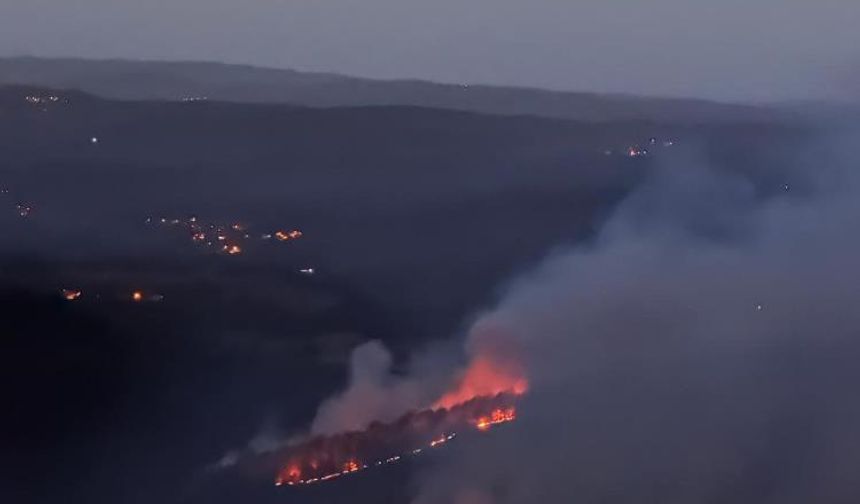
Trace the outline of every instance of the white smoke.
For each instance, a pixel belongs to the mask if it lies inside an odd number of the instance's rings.
[[[373,421],[392,421],[404,412],[420,407],[425,394],[419,382],[411,379],[397,377],[392,374],[392,358],[388,350],[378,341],[372,341],[356,348],[351,355],[349,386],[344,392],[326,400],[319,407],[311,428],[312,434],[333,434],[342,432],[362,430]]]
[[[860,378],[856,363],[860,355],[860,254],[858,185],[853,171],[829,170],[820,177],[836,177],[839,183],[821,183],[815,200],[793,196],[791,191],[757,209],[746,184],[686,166],[664,171],[656,182],[633,196],[608,225],[596,245],[556,254],[513,284],[499,305],[476,322],[523,350],[532,390],[520,409],[520,420],[490,442],[475,443],[421,476],[416,504],[457,502],[532,503],[662,502],[667,503],[745,502],[765,503],[858,502],[860,489],[854,470],[860,463],[860,409],[853,391]]]

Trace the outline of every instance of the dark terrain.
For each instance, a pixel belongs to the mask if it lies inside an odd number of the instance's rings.
[[[628,117],[626,99],[594,99],[597,112],[576,106],[572,94],[559,109],[550,105],[553,94],[469,88],[479,99],[449,107],[491,112],[535,113],[580,119],[499,116],[408,106],[360,106],[321,108],[274,104],[160,101],[180,97],[178,89],[233,101],[286,101],[301,105],[385,104],[448,106],[456,88],[411,83],[409,98],[397,98],[390,85],[318,75],[296,88],[279,85],[289,74],[267,74],[257,82],[271,94],[243,96],[234,73],[209,75],[219,67],[195,66],[170,86],[153,86],[133,63],[111,67],[138,85],[111,92],[112,80],[92,69],[56,78],[28,60],[0,62],[4,81],[24,79],[139,101],[109,100],[81,92],[26,86],[0,87],[0,186],[9,192],[0,193],[0,353],[4,403],[3,447],[11,447],[0,462],[3,502],[332,502],[350,493],[380,502],[403,502],[409,487],[396,485],[381,491],[373,478],[404,478],[408,465],[318,491],[307,488],[292,494],[240,481],[232,474],[213,476],[205,470],[231,449],[244,446],[266,424],[286,433],[307,425],[319,400],[340,385],[348,351],[362,340],[380,338],[401,357],[428,340],[455,336],[475,311],[491,303],[507,280],[558,246],[588,242],[619,201],[662,169],[682,170],[693,162],[736,175],[759,201],[781,196],[787,183],[802,194],[809,160],[794,158],[795,146],[812,142],[821,133],[817,126],[799,121],[776,121],[770,111],[691,102],[692,112],[677,113],[678,103],[632,99],[639,112]],[[248,224],[255,231],[300,228],[305,236],[292,243],[251,243],[235,258],[192,244],[186,232],[160,225],[161,217],[185,219],[192,215],[208,221]],[[504,110],[507,93],[534,93],[534,108]],[[130,293],[138,289],[165,296],[160,302],[131,303]],[[59,294],[69,288],[82,290],[82,299],[69,303]],[[648,156],[629,157],[629,147],[649,148]],[[421,100],[413,100],[414,86],[430,86]],[[23,218],[15,205],[31,207]],[[298,271],[312,266],[313,276]]]
[[[206,98],[214,100],[251,103],[281,103],[322,107],[384,105],[418,106],[507,115],[532,115],[556,118],[602,122],[625,120],[649,120],[693,123],[734,122],[739,120],[775,122],[800,115],[794,111],[756,106],[727,104],[702,100],[641,97],[625,95],[567,92],[469,84],[447,84],[416,80],[374,80],[329,73],[318,73],[204,62],[164,62],[109,60],[48,59],[20,57],[16,58],[0,58],[0,84],[25,84],[64,89],[75,89],[114,99],[180,100]]]

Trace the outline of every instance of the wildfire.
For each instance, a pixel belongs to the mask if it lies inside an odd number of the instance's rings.
[[[466,431],[471,430],[488,431],[491,427],[516,420],[516,410],[513,404],[517,396],[505,393],[494,396],[478,397],[449,409],[440,409],[409,413],[390,424],[373,424],[367,430],[311,439],[300,445],[292,446],[273,456],[275,460],[288,460],[277,473],[274,485],[306,485],[326,481],[358,472],[373,467],[396,463],[407,457],[419,456],[426,449],[440,447],[455,439],[457,430]]]
[[[430,448],[434,448],[442,445],[453,439],[457,434],[453,433],[445,437],[444,435],[430,442]]]
[[[466,370],[461,379],[457,388],[445,394],[435,403],[434,408],[449,409],[477,397],[493,396],[503,393],[508,393],[519,396],[525,394],[528,390],[528,382],[525,378],[522,368],[519,364],[512,362],[503,363],[490,357],[481,355],[475,358]]]
[[[454,439],[458,432],[485,432],[496,426],[517,420],[516,402],[528,391],[529,384],[522,364],[514,357],[515,353],[493,347],[493,351],[477,352],[468,365],[456,378],[452,388],[424,410],[410,412],[391,423],[373,422],[364,431],[347,432],[330,436],[318,436],[270,455],[270,462],[278,467],[275,485],[307,485],[348,475],[371,467],[395,463],[405,458],[419,456],[426,450],[440,447]]]
[[[512,407],[505,409],[496,409],[488,416],[480,417],[477,421],[475,425],[479,430],[486,431],[492,426],[513,421],[516,419],[516,409]]]
[[[297,481],[301,480],[301,471],[298,466],[292,465],[287,468],[276,478],[275,485],[280,486],[285,483],[292,484],[291,482]]]

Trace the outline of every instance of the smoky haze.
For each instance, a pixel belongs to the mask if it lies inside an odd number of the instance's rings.
[[[239,2],[224,0],[151,0],[142,2],[102,0],[33,0],[25,2],[4,2],[0,9],[0,53],[7,55],[63,56],[181,60],[213,60],[309,70],[332,71],[377,78],[419,78],[445,81],[546,87],[558,89],[757,101],[843,99],[857,98],[853,89],[860,37],[853,23],[860,15],[860,3],[838,0],[765,0],[754,2],[735,0],[580,1],[450,0],[334,0],[314,2],[258,0]]]
[[[750,502],[763,503],[856,502],[860,489],[848,468],[860,462],[857,427],[860,411],[853,400],[860,321],[854,304],[860,292],[855,274],[860,243],[849,231],[856,226],[858,178],[848,148],[857,138],[852,135],[796,152],[801,160],[813,151],[825,167],[809,174],[809,190],[799,192],[786,183],[783,196],[762,204],[745,178],[714,170],[691,150],[686,157],[663,163],[651,180],[629,195],[593,244],[554,252],[539,266],[511,283],[495,307],[477,316],[466,337],[464,353],[471,359],[488,354],[521,359],[530,383],[517,423],[480,441],[452,447],[449,456],[417,476],[415,503],[514,504],[533,502]],[[406,410],[425,406],[444,384],[441,369],[457,377],[458,369],[444,345],[419,352],[409,373],[393,374],[391,359],[384,347],[375,341],[354,350],[349,388],[321,404],[312,431],[326,433],[363,428],[374,419],[390,420]]]
[[[732,218],[737,202],[745,199],[743,186],[691,163],[669,167],[651,185],[636,193],[622,206],[595,246],[557,253],[513,284],[497,306],[478,319],[471,333],[493,332],[498,342],[523,348],[533,387],[512,430],[483,444],[462,447],[449,463],[424,473],[415,503],[636,502],[750,502],[763,503],[856,502],[860,489],[848,468],[860,463],[857,426],[860,415],[852,389],[859,376],[854,363],[859,355],[856,270],[860,243],[850,231],[857,223],[857,173],[834,168],[820,174],[815,198],[786,197]],[[690,220],[727,228],[743,227],[742,233],[690,234]],[[678,170],[687,170],[685,191],[677,191]],[[829,167],[851,165],[832,158]],[[674,208],[673,216],[653,209]]]

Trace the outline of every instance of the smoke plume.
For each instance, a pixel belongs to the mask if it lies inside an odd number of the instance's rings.
[[[455,502],[509,504],[539,502],[665,503],[744,502],[766,503],[855,502],[860,498],[860,484],[852,471],[860,462],[860,408],[853,393],[860,376],[856,363],[860,353],[860,299],[857,178],[846,158],[816,172],[816,184],[798,196],[787,182],[782,195],[761,203],[742,180],[690,166],[670,166],[622,206],[594,245],[552,254],[543,264],[513,283],[496,307],[476,320],[471,339],[490,336],[490,344],[516,349],[528,376],[530,391],[521,403],[519,421],[492,442],[469,445],[418,478],[416,504]]]
[[[408,411],[449,407],[474,397],[507,392],[528,393],[519,401],[517,421],[490,441],[463,444],[416,477],[414,503],[513,504],[536,502],[679,502],[753,502],[758,503],[857,502],[860,489],[851,469],[860,464],[860,410],[852,392],[860,377],[855,364],[860,356],[860,311],[855,308],[859,294],[860,239],[855,232],[860,206],[856,198],[859,180],[849,156],[827,156],[828,168],[802,173],[787,169],[779,190],[763,196],[744,177],[710,170],[694,162],[664,167],[621,205],[594,243],[552,253],[543,263],[510,284],[495,307],[474,319],[462,347],[467,360],[460,367],[448,357],[451,348],[439,347],[417,354],[404,374],[393,373],[391,355],[376,341],[354,351],[348,389],[320,405],[312,430],[313,435],[362,430],[375,421],[389,422]]]
[[[373,421],[390,422],[405,412],[419,408],[424,394],[418,382],[407,378],[400,378],[392,374],[392,357],[386,348],[378,341],[372,341],[353,349],[350,364],[350,378],[348,390],[323,402],[320,406],[311,428],[312,434],[323,434],[327,435],[364,429]]]

